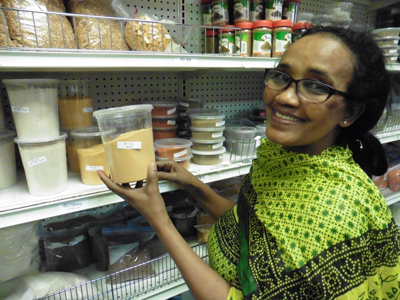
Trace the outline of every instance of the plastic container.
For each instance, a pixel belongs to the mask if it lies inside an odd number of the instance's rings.
[[[190,161],[193,156],[192,154],[189,156],[177,158],[168,158],[160,157],[156,156],[156,160],[159,161],[164,161],[173,160],[178,163],[187,170],[189,169],[190,165]]]
[[[205,26],[211,26],[212,24],[212,17],[211,19],[212,13],[212,4],[211,6],[212,1],[210,0],[202,0],[201,4],[202,14],[202,24]]]
[[[176,126],[177,115],[175,113],[174,115],[166,116],[156,116],[152,117],[152,124],[153,128],[170,128]]]
[[[202,140],[213,140],[220,139],[223,135],[224,129],[225,131],[225,126],[217,128],[202,128],[190,127],[191,135],[193,139]]]
[[[252,38],[253,40],[252,33],[253,23],[249,22],[240,22],[242,23],[238,23],[234,26],[241,28],[241,32],[237,34],[236,42],[236,46],[240,48],[239,53],[242,56],[246,56],[251,57],[252,55]]]
[[[232,127],[228,127],[225,129],[224,136],[227,138],[240,140],[245,139],[252,139],[256,136],[257,132],[256,128],[255,127],[245,126],[234,126]]]
[[[281,0],[266,0],[265,3],[265,20],[268,20],[273,22],[277,20],[281,20],[282,18],[282,11],[283,1]]]
[[[212,5],[211,3],[212,9],[212,25],[215,26],[222,26],[228,24],[229,24],[229,15],[228,4],[228,0],[212,0]]]
[[[177,99],[180,108],[184,108],[182,109],[186,110],[194,108],[203,108],[205,100],[203,99],[189,98],[181,97]]]
[[[331,15],[332,15],[332,24],[338,26],[348,26],[351,22],[352,19],[350,18],[353,7],[353,3],[349,2],[337,2],[326,6],[325,9],[326,14]]]
[[[384,46],[380,47],[383,53],[385,54],[394,55],[398,55],[400,51],[400,46],[398,45],[395,45],[391,46]]]
[[[217,128],[221,127],[225,125],[225,115],[220,113],[212,115],[207,113],[205,114],[200,113],[196,114],[191,114],[190,117],[190,124],[192,127],[201,128]]]
[[[17,134],[20,141],[44,141],[58,138],[60,134],[59,129],[59,119],[57,93],[58,79],[7,79],[2,81],[6,87]]]
[[[249,22],[250,18],[249,14],[250,12],[250,0],[234,0],[233,3],[234,3],[233,10],[233,17],[235,25],[242,22]]]
[[[272,51],[272,57],[276,57],[282,55],[290,45],[292,41],[292,21],[288,20],[279,20],[274,22],[273,21],[272,27],[273,25],[273,31],[272,33],[273,39],[272,46],[273,44]]]
[[[297,21],[298,22],[311,22],[311,19],[312,21],[314,15],[313,13],[303,12],[298,12]]]
[[[105,154],[104,147],[102,143],[100,131],[99,127],[95,126],[81,128],[71,131],[71,135],[74,139],[74,143],[76,147],[77,151],[82,182],[87,185],[99,185],[103,184],[103,183],[97,174],[97,170],[103,170],[106,174],[110,173]]]
[[[202,151],[214,151],[221,150],[223,146],[223,142],[225,141],[225,137],[221,137],[220,139],[212,140],[203,140],[191,139],[191,140],[193,143],[192,148],[193,150]]]
[[[238,51],[235,39],[235,29],[231,27],[236,27],[233,25],[224,25],[223,29],[219,31],[219,36],[218,34],[219,40],[219,46],[218,53],[223,54],[230,54],[232,55],[238,53]]]
[[[384,38],[398,38],[400,34],[400,27],[389,27],[387,28],[376,29],[374,30],[372,32],[373,35]]]
[[[164,139],[158,140],[154,142],[154,147],[156,152],[156,156],[160,157],[165,158],[173,159],[186,157],[190,156],[190,148],[193,144],[190,140],[177,138],[173,138],[169,139]]]
[[[265,20],[260,20],[253,23],[253,28],[252,32],[253,36],[253,45],[252,56],[257,57],[271,57],[272,43],[272,22]]]
[[[283,0],[282,15],[282,19],[286,19],[291,20],[294,25],[297,21],[298,17],[299,6],[301,2],[301,0]]]
[[[256,151],[257,141],[254,139],[235,139],[227,138],[226,141],[226,147],[227,151],[233,154],[242,158],[246,158],[253,157],[256,155]]]
[[[185,208],[181,208],[170,212],[169,215],[178,232],[184,237],[187,237],[196,235],[196,230],[194,226],[195,226],[196,222],[196,216],[198,212],[194,207],[187,207]]]
[[[210,115],[214,115],[219,114],[219,110],[214,108],[191,108],[186,111],[186,115],[189,117],[193,114],[201,114],[206,115],[206,114]]]
[[[87,80],[67,80],[59,82],[59,92],[58,103],[60,115],[61,126],[68,128],[85,127],[93,125],[93,102],[91,94],[89,90],[89,85]]]
[[[305,32],[310,28],[312,27],[312,24],[308,22],[298,22],[294,24],[292,28],[292,43],[299,39],[302,35]]]
[[[318,14],[313,16],[311,23],[314,25],[328,26],[333,25],[333,15],[325,14]]]
[[[117,108],[112,108],[95,111],[94,115],[98,121],[107,161],[113,181],[117,183],[127,183],[142,180],[147,178],[147,168],[149,163],[155,161],[153,136],[151,113],[153,106],[144,104],[145,105],[133,105]]]
[[[194,150],[192,149],[193,158],[192,159],[193,163],[200,165],[217,165],[223,162],[223,153],[225,153],[227,148],[223,147],[221,149],[213,151],[202,151]]]
[[[0,129],[0,189],[5,189],[12,186],[16,184],[18,180],[17,177],[16,161],[15,156],[15,150],[13,141],[16,134],[15,132],[10,130]]]
[[[76,147],[74,138],[71,134],[72,130],[77,129],[75,128],[71,128],[73,129],[67,128],[63,128],[62,126],[61,130],[62,132],[66,132],[67,133],[66,142],[67,160],[68,164],[68,168],[71,172],[76,173],[80,173],[79,160],[77,152],[77,147]]]
[[[266,132],[267,126],[266,124],[261,124],[263,125],[256,125],[256,132],[257,130],[256,136],[266,137],[264,136],[266,136]]]
[[[194,227],[197,229],[198,243],[205,243],[208,241],[208,237],[213,225],[214,224],[202,224],[198,225],[194,225]]]
[[[66,149],[65,140],[68,134],[62,133],[58,137],[58,138],[45,141],[36,142],[20,140],[19,138],[15,138],[14,140],[18,145],[30,194],[36,196],[45,196],[60,193],[68,188],[67,164],[66,155]]]
[[[252,0],[250,4],[250,22],[254,22],[258,20],[264,20],[265,18],[265,9],[264,0]]]
[[[395,46],[399,45],[400,39],[400,37],[394,37],[382,38],[377,36],[376,38],[375,36],[375,41],[376,41],[378,46],[382,47],[386,47]]]
[[[170,116],[176,114],[178,103],[174,101],[147,101],[142,104],[144,105],[152,105],[153,107],[151,114],[153,117],[156,116]]]
[[[393,63],[397,63],[398,58],[398,54],[384,54],[385,62],[389,64]]]
[[[153,128],[153,136],[154,140],[167,139],[176,137],[176,134],[177,126],[172,126],[174,127],[167,127],[169,128],[164,127],[158,128]]]
[[[212,29],[206,31],[206,41],[205,52],[208,53],[218,53],[219,40],[218,37],[218,30],[212,30]]]

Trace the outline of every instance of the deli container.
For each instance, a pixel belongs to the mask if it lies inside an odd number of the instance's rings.
[[[383,54],[388,55],[399,55],[400,50],[400,46],[398,45],[395,45],[391,46],[382,46],[380,47],[383,52]]]
[[[181,158],[190,156],[191,151],[192,141],[186,139],[176,138],[171,138],[167,139],[156,140],[154,143],[154,147],[156,152],[156,156],[164,158],[171,158],[169,159],[177,158]]]
[[[223,147],[221,149],[213,151],[200,151],[192,149],[193,158],[192,159],[193,163],[200,165],[217,165],[223,162],[223,153],[225,153],[227,148]]]
[[[227,127],[224,132],[224,136],[227,138],[239,140],[248,139],[252,139],[256,136],[257,132],[257,131],[256,127],[244,126],[233,126],[231,127]]]
[[[174,115],[166,116],[153,116],[152,119],[152,124],[153,128],[170,128],[176,126],[177,122],[177,116],[175,113]]]
[[[203,108],[204,103],[204,99],[186,98],[184,97],[183,97],[176,98],[180,108],[182,108],[185,110],[191,109],[194,108]]]
[[[192,138],[194,139],[201,140],[213,140],[220,139],[223,135],[225,128],[225,126],[224,126],[217,128],[200,128],[192,127],[191,125],[190,129]]]
[[[13,141],[16,134],[14,131],[4,129],[0,129],[0,189],[4,189],[12,186],[17,183],[17,172],[15,154],[15,150]]]
[[[400,27],[389,27],[385,28],[382,28],[373,30],[372,33],[375,37],[376,36],[383,38],[398,38],[400,34]]]
[[[224,140],[225,142],[225,137],[222,136],[220,139],[208,140],[201,140],[193,139],[192,137],[191,141],[193,142],[192,148],[193,150],[202,151],[214,151],[221,150],[223,146]]]
[[[258,144],[256,139],[242,139],[240,140],[227,138],[226,141],[226,145],[227,151],[241,158],[245,158],[254,157],[256,154],[256,148]]]
[[[398,58],[398,54],[393,55],[391,54],[384,54],[384,58],[386,63],[390,64],[393,63],[397,63]]]
[[[171,127],[167,127],[153,128],[153,136],[154,140],[167,139],[176,137],[176,134],[177,126],[173,126]]]
[[[68,188],[68,178],[67,171],[66,148],[65,141],[67,134],[62,132],[56,139],[44,141],[42,140],[38,142],[20,140],[19,138],[15,138],[14,140],[18,145],[30,194],[36,196],[45,196],[60,193]]]
[[[8,96],[10,102],[13,119],[16,127],[16,131],[19,141],[32,141],[37,142],[41,140],[45,141],[58,138],[60,136],[59,123],[58,100],[57,90],[59,79],[50,79],[44,78],[42,79],[7,79],[3,80],[7,90]]]
[[[207,114],[200,113],[196,114],[190,114],[190,124],[192,127],[201,128],[217,128],[221,127],[225,125],[225,115],[220,113],[216,114]]]
[[[189,169],[190,165],[190,160],[191,160],[193,156],[191,153],[189,156],[174,158],[170,158],[160,157],[156,156],[156,160],[159,161],[164,161],[173,160],[178,163],[187,170]]]
[[[375,41],[376,41],[378,46],[380,47],[384,47],[393,46],[399,45],[400,38],[398,37],[375,37]]]
[[[176,114],[178,104],[176,101],[168,100],[162,101],[164,100],[160,100],[156,101],[147,101],[143,102],[143,105],[152,105],[153,107],[151,114],[153,117],[156,116],[171,116]]]

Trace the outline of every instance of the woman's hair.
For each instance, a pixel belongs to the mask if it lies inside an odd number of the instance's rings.
[[[303,34],[303,36],[315,34],[328,34],[340,40],[348,47],[355,57],[355,63],[352,80],[349,83],[346,91],[350,96],[345,100],[347,109],[351,111],[361,104],[365,105],[365,110],[354,123],[347,127],[341,129],[337,141],[338,144],[348,145],[353,152],[353,158],[369,176],[384,174],[388,168],[388,164],[383,146],[380,141],[369,131],[376,125],[383,113],[385,107],[390,111],[391,100],[390,96],[391,92],[391,78],[389,73],[386,69],[383,53],[370,33],[363,31],[357,31],[340,27],[322,26],[318,26],[310,29]]]

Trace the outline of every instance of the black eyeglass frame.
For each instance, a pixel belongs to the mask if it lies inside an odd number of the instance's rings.
[[[324,86],[328,88],[329,92],[326,99],[325,100],[321,102],[317,102],[311,101],[302,97],[300,97],[309,102],[318,103],[323,103],[327,101],[330,97],[334,95],[338,95],[347,98],[351,96],[347,93],[337,90],[331,86],[322,82],[309,79],[302,79],[296,80],[289,75],[281,71],[273,69],[265,69],[264,74],[264,80],[266,83],[266,77],[268,72],[273,71],[289,77],[289,81],[285,87],[281,89],[275,89],[270,87],[266,84],[268,87],[274,90],[284,90],[288,88],[292,82],[294,82],[296,86],[296,92],[297,94],[298,87],[298,83],[305,80],[317,83],[318,84]]]

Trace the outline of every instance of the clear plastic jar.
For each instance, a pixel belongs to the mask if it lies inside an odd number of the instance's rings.
[[[297,21],[298,12],[300,3],[301,3],[301,0],[283,0],[282,17],[282,19],[286,19],[291,20],[294,25]]]
[[[241,22],[249,22],[250,0],[234,0],[233,12],[233,16],[235,25]]]
[[[272,34],[273,38],[272,43],[273,44],[272,51],[272,57],[276,57],[282,55],[290,45],[292,41],[292,22],[289,20],[279,20],[272,23],[273,30]]]
[[[229,24],[229,15],[228,4],[228,0],[213,0],[212,3],[212,25],[216,26],[220,26]]]
[[[212,29],[206,31],[206,53],[218,53],[219,41],[218,37],[218,33],[219,33],[217,29],[212,30]]]
[[[249,22],[242,22],[237,24],[234,26],[241,28],[241,32],[236,35],[236,46],[240,48],[239,52],[241,56],[252,56],[252,33],[253,23]]]
[[[252,57],[271,57],[272,47],[273,47],[272,36],[272,22],[265,20],[261,20],[253,22],[253,31],[252,29],[253,37],[253,46]]]
[[[265,20],[268,20],[273,22],[277,20],[281,20],[282,18],[282,0],[266,0],[265,3]]]
[[[235,43],[235,29],[231,27],[236,27],[233,25],[225,25],[226,28],[221,29],[218,36],[219,38],[219,44],[218,53],[225,54],[236,54],[237,52],[237,47]]]
[[[264,0],[251,0],[250,7],[250,22],[253,22],[259,20],[264,20],[265,16],[265,9]]]
[[[212,24],[212,0],[202,0],[202,6],[201,4],[202,12],[202,21],[203,25],[207,26],[211,26]]]
[[[292,43],[299,39],[302,35],[308,29],[312,27],[312,24],[308,22],[298,22],[294,24],[292,28]]]

